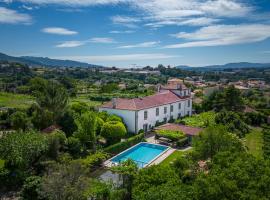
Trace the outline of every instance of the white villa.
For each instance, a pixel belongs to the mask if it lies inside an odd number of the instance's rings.
[[[105,111],[110,114],[114,114],[119,116],[123,118],[124,122],[127,126],[129,132],[137,133],[142,129],[146,132],[155,126],[157,122],[166,122],[171,119],[175,119],[192,114],[192,102],[191,93],[190,89],[186,87],[180,79],[170,79],[167,85],[163,86],[158,86],[158,90],[156,94],[147,97],[130,99],[116,98],[100,107],[98,111]]]

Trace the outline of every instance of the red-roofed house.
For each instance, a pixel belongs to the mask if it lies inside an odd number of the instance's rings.
[[[137,133],[142,129],[146,132],[156,125],[157,122],[166,122],[171,119],[176,119],[180,117],[192,114],[192,101],[190,89],[186,88],[182,83],[175,83],[174,80],[172,84],[169,80],[169,85],[159,87],[159,91],[155,94],[147,97],[130,99],[116,98],[111,101],[104,104],[100,107],[99,111],[105,111],[110,114],[114,114],[122,117],[124,121],[127,126],[129,132]]]

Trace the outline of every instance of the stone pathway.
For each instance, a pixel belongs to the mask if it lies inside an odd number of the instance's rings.
[[[168,150],[163,154],[155,160],[149,165],[148,166],[156,165],[159,164],[169,156],[175,151],[177,150],[173,148],[171,148]]]

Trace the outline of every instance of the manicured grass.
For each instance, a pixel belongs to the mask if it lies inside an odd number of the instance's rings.
[[[175,151],[168,157],[163,161],[162,160],[161,165],[168,165],[174,161],[178,158],[183,157],[181,156],[185,155],[186,152],[182,151],[177,151],[177,150]]]
[[[34,102],[34,98],[33,97],[29,95],[17,94],[2,92],[0,92],[0,107],[4,107],[15,108],[22,109],[27,108]]]
[[[263,136],[261,130],[257,128],[254,128],[250,133],[246,135],[245,140],[246,140],[245,143],[248,148],[248,151],[253,155],[256,157],[262,157],[263,155],[263,148],[262,150],[263,144]]]
[[[92,107],[99,106],[103,103],[102,102],[94,101],[90,100],[88,96],[89,95],[79,95],[75,98],[70,99],[70,102],[71,104],[77,102],[82,102],[87,104],[87,105]]]

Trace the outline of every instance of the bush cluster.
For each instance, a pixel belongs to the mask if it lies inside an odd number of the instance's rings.
[[[157,130],[156,132],[156,136],[157,138],[162,137],[169,139],[173,141],[177,141],[186,137],[184,133],[179,131],[163,130]]]
[[[141,133],[137,135],[132,137],[128,138],[126,141],[117,143],[108,147],[103,150],[106,152],[112,154],[117,154],[121,152],[138,143],[144,141],[144,133]]]
[[[264,158],[266,159],[270,159],[270,128],[265,128],[263,131],[263,144],[264,144],[263,148]]]

